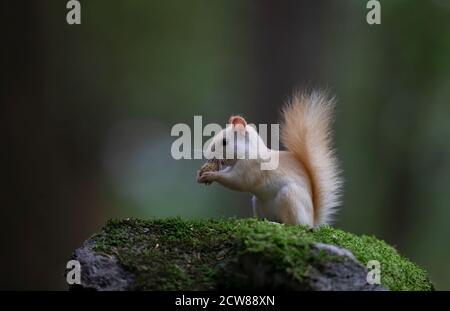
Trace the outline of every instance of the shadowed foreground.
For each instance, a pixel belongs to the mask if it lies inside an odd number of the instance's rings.
[[[116,290],[201,290],[234,289],[303,290],[434,290],[424,270],[398,254],[396,250],[384,242],[369,236],[358,236],[327,226],[312,230],[301,226],[289,226],[252,219],[206,220],[193,221],[172,218],[168,219],[147,221],[133,219],[109,221],[105,227],[74,252],[73,258],[81,262],[81,285],[75,285],[70,289]],[[378,260],[381,265],[381,285],[368,285],[366,263],[371,260]]]

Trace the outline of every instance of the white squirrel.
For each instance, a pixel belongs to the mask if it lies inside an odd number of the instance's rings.
[[[342,180],[340,176],[336,157],[331,145],[331,124],[335,99],[329,99],[325,94],[316,91],[309,94],[305,93],[296,93],[282,110],[281,141],[288,151],[280,151],[268,149],[254,128],[248,125],[245,119],[239,116],[230,117],[227,127],[215,135],[206,149],[206,153],[210,159],[228,151],[232,147],[233,159],[227,157],[220,163],[224,164],[219,171],[200,171],[197,178],[197,182],[206,184],[217,182],[230,189],[252,193],[253,210],[256,217],[287,224],[300,224],[312,227],[330,223],[333,215],[339,203]],[[278,166],[272,170],[261,170],[261,164],[265,158],[273,156],[278,156]],[[243,157],[249,150],[253,151],[258,147],[257,158]]]

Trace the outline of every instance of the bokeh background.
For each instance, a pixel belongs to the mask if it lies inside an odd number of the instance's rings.
[[[82,1],[82,25],[69,26],[66,22],[66,1],[2,1],[2,68],[1,135],[2,177],[0,217],[0,289],[66,289],[63,270],[73,250],[111,218],[133,217],[148,218],[174,216],[189,218],[227,217],[247,217],[251,215],[250,195],[232,192],[219,186],[204,187],[195,182],[196,171],[202,161],[171,159],[170,148],[174,138],[170,136],[171,127],[177,123],[193,124],[193,115],[202,115],[204,123],[225,124],[230,114],[240,113],[255,123],[277,123],[279,109],[295,87],[327,88],[339,98],[335,126],[336,145],[346,181],[344,203],[335,226],[359,234],[372,234],[394,245],[403,254],[427,269],[437,289],[450,289],[450,62],[450,2],[446,0],[406,0],[382,1],[382,24],[375,27],[366,24],[366,0],[292,1],[250,0],[218,1],[104,1],[96,0]]]

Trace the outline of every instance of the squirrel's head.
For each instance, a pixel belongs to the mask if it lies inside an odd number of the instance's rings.
[[[244,118],[240,116],[231,116],[225,129],[222,130],[213,137],[205,152],[205,156],[209,159],[214,159],[212,158],[223,160],[222,163],[226,165],[233,165],[236,161],[246,159],[256,159],[257,157],[258,151],[260,147],[267,148],[254,127],[248,124]]]

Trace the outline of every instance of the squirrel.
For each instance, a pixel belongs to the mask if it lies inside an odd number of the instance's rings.
[[[314,91],[310,93],[296,92],[282,109],[282,122],[280,128],[280,138],[287,151],[272,150],[267,147],[255,129],[241,116],[231,116],[226,128],[216,134],[206,148],[205,153],[209,158],[213,158],[233,147],[233,158],[226,157],[221,163],[221,169],[217,171],[200,171],[197,176],[197,182],[207,184],[218,182],[229,189],[253,193],[252,203],[254,216],[276,222],[293,225],[297,224],[315,227],[325,224],[329,224],[340,202],[340,195],[342,182],[335,152],[331,145],[331,128],[335,99],[322,92]],[[271,170],[262,170],[260,165],[267,156],[278,156],[278,166]],[[257,156],[253,159],[236,156],[257,148]]]

